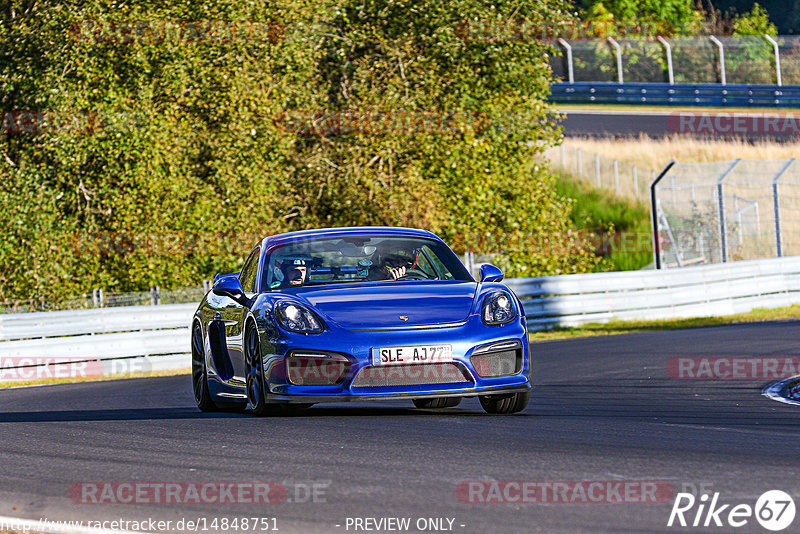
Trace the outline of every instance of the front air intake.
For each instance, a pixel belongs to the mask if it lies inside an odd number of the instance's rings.
[[[514,375],[521,373],[523,365],[522,346],[519,341],[508,341],[481,346],[475,349],[470,359],[472,365],[478,375],[482,378],[489,378]]]

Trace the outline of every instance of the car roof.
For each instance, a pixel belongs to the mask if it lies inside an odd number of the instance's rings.
[[[360,227],[347,227],[306,230],[287,233],[266,237],[263,243],[264,252],[274,247],[288,243],[310,239],[343,237],[350,236],[393,236],[412,237],[433,239],[441,242],[441,239],[431,232],[426,230],[398,227],[366,226]]]

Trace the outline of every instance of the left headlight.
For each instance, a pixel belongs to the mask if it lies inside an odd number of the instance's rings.
[[[311,311],[305,307],[297,303],[285,301],[277,304],[274,309],[276,319],[282,328],[289,331],[298,333],[311,334],[322,333],[323,327],[321,320]]]
[[[511,295],[503,291],[496,291],[485,296],[484,299],[482,313],[483,322],[488,325],[499,325],[507,323],[516,318],[516,312]]]

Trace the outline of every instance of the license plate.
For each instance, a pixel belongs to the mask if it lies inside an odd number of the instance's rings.
[[[422,364],[427,363],[449,362],[453,361],[452,345],[420,345],[418,346],[405,346],[372,348],[372,364],[376,366],[384,365]]]

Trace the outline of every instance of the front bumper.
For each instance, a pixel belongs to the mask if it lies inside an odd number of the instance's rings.
[[[302,335],[273,330],[274,337],[262,338],[262,353],[268,402],[308,403],[448,397],[466,397],[531,391],[531,366],[527,331],[524,318],[499,326],[486,326],[476,314],[460,324],[423,329],[368,331],[351,331],[338,328],[334,325],[320,335]],[[463,379],[440,382],[428,379],[425,383],[396,381],[390,385],[370,385],[363,388],[363,382],[354,380],[362,370],[384,369],[388,373],[406,371],[410,367],[402,365],[373,367],[370,356],[372,348],[381,347],[429,345],[450,344],[453,350],[453,363],[461,372]],[[286,379],[284,357],[293,351],[308,351],[332,353],[346,357],[350,362],[350,368],[343,380],[335,385],[294,385]],[[481,377],[473,365],[471,358],[476,348],[507,341],[519,342],[521,353],[521,370],[503,376]]]
[[[359,395],[354,394],[333,396],[329,395],[306,395],[298,394],[286,395],[272,394],[269,398],[271,402],[292,403],[303,403],[346,402],[392,400],[404,400],[422,398],[457,397],[470,397],[478,395],[496,395],[532,391],[532,386],[527,383],[521,386],[509,387],[483,388],[475,388],[468,390],[453,391],[433,393],[394,393]]]

